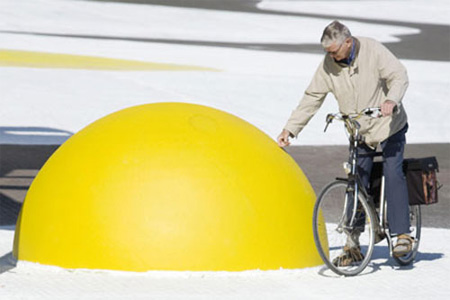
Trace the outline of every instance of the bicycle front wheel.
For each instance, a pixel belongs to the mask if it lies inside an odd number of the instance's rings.
[[[353,215],[353,201],[349,200],[348,193],[348,182],[341,180],[333,182],[324,188],[315,204],[313,218],[313,228],[314,238],[319,254],[326,265],[334,272],[339,275],[352,276],[356,275],[363,271],[368,264],[372,255],[374,247],[376,219],[373,212],[364,196],[360,192],[357,200],[356,211]],[[344,251],[344,247],[355,247],[355,245],[359,246],[362,256],[355,257],[351,256],[343,256]],[[356,223],[350,224],[352,216],[359,221]]]

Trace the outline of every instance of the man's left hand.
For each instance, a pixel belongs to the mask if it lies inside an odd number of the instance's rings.
[[[381,112],[384,117],[387,116],[391,116],[394,110],[394,109],[397,105],[397,103],[391,100],[387,100],[383,102],[381,106]]]

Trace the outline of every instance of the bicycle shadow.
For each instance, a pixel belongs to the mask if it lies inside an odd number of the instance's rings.
[[[365,270],[357,276],[364,276],[372,274],[379,271],[383,268],[388,267],[395,270],[411,270],[415,268],[415,264],[419,262],[426,261],[433,261],[441,259],[444,257],[444,253],[432,253],[418,252],[416,257],[413,263],[409,265],[405,266],[400,266],[390,255],[389,251],[389,246],[375,246],[371,259],[371,261]],[[327,277],[343,277],[332,272],[327,266],[323,266],[318,272],[320,276]],[[377,261],[385,259],[381,262]]]
[[[380,268],[383,266],[391,266],[396,269],[403,269],[401,270],[413,269],[415,264],[422,261],[432,261],[444,258],[444,253],[426,253],[419,250],[413,263],[407,266],[400,266],[395,262],[394,258],[391,257],[389,253],[389,246],[375,246],[374,251],[372,256],[372,260],[383,259],[381,258],[386,258],[385,262],[381,263],[373,262],[372,265]]]

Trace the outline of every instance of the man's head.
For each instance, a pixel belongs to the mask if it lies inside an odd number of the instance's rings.
[[[337,21],[334,21],[326,27],[323,32],[321,39],[321,43],[326,52],[328,52],[337,62],[348,57],[351,51],[352,45],[352,38],[350,30],[343,24]]]

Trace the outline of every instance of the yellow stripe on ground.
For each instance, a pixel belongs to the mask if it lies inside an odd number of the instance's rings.
[[[64,54],[60,54],[30,51],[10,50],[0,50],[0,66],[13,67],[44,68],[84,69],[91,70],[106,70],[129,71],[219,71],[215,69],[196,66],[171,64],[156,63],[132,60],[118,59],[91,56]]]

